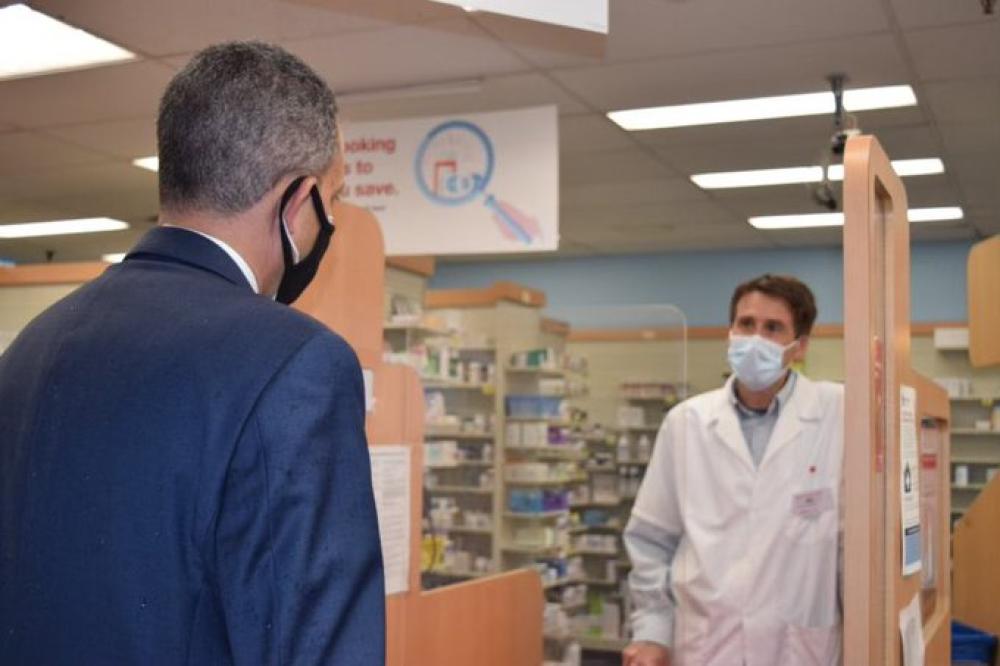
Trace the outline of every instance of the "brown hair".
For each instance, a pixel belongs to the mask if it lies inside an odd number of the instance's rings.
[[[738,285],[733,293],[730,305],[730,326],[734,322],[737,304],[744,295],[756,291],[785,301],[792,313],[795,333],[796,337],[810,334],[817,315],[814,295],[807,285],[793,276],[764,274]]]

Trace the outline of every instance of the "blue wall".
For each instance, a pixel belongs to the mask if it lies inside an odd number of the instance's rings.
[[[694,252],[521,261],[470,263],[440,263],[429,285],[434,289],[486,287],[498,280],[509,280],[542,290],[547,294],[550,308],[557,317],[560,306],[656,304],[672,303],[684,311],[690,326],[712,326],[727,325],[729,299],[735,284],[765,272],[793,274],[806,282],[816,294],[820,323],[840,323],[842,319],[842,255],[840,247],[773,250]],[[912,249],[911,318],[915,322],[966,321],[966,260],[971,242],[915,244]]]

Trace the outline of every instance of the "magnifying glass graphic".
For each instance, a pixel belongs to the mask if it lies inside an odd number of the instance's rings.
[[[452,207],[465,205],[480,200],[489,209],[502,234],[509,239],[531,244],[541,237],[539,222],[486,190],[495,171],[495,158],[492,142],[482,129],[470,122],[456,120],[443,123],[433,128],[422,141],[416,153],[415,168],[417,185],[425,197],[435,204]]]

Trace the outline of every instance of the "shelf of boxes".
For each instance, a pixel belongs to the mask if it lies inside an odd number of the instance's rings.
[[[492,496],[493,492],[493,488],[489,487],[457,486],[433,485],[425,485],[425,492],[431,494],[459,494],[482,495],[487,495]]]
[[[961,394],[950,397],[952,415],[951,430],[951,457],[949,461],[951,472],[952,519],[962,516],[980,493],[1000,470],[1000,395],[970,395],[971,384],[970,380],[961,380],[953,389]]]
[[[456,348],[441,340],[426,340],[415,355],[423,361],[421,369],[427,407],[427,418],[424,452],[425,464],[424,489],[430,505],[429,514],[443,519],[428,521],[429,533],[425,533],[425,539],[442,538],[443,546],[432,552],[444,551],[442,557],[477,571],[492,571],[498,568],[495,545],[498,522],[495,517],[495,498],[500,489],[496,483],[496,416],[495,365],[488,354],[472,361],[461,348]],[[441,581],[428,580],[428,587]]]

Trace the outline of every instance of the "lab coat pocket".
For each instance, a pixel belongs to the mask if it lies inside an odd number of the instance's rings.
[[[788,624],[786,628],[786,634],[779,666],[836,666],[840,661],[841,625],[826,627],[805,627]]]

